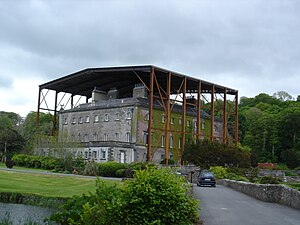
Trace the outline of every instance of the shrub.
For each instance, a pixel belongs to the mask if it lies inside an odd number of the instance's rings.
[[[96,176],[98,172],[98,166],[96,162],[92,161],[87,161],[89,162],[86,162],[83,172],[83,175],[92,176]]]
[[[227,173],[226,168],[225,168],[221,166],[211,166],[210,169],[210,171],[214,173],[214,174],[217,179],[221,179],[226,178]]]
[[[116,171],[115,174],[116,177],[121,178],[125,177],[125,174],[128,169],[120,169]]]
[[[128,216],[125,218],[126,224],[192,224],[197,220],[198,212],[197,201],[195,200],[187,194],[189,187],[181,176],[174,174],[172,170],[163,168],[158,170],[151,168],[151,169],[136,171],[134,177],[135,179],[127,181],[128,186],[126,187],[124,195],[126,204],[124,213]]]
[[[152,168],[150,169],[137,171],[135,175],[135,179],[126,181],[123,185],[107,184],[97,178],[96,185],[96,193],[88,195],[76,196],[69,200],[63,207],[61,211],[51,216],[50,220],[54,221],[60,224],[104,225],[108,224],[113,225],[153,224],[168,225],[166,224],[183,225],[194,224],[198,219],[198,202],[190,196],[186,194],[189,188],[182,177],[175,175],[172,170],[166,169],[156,170]]]
[[[10,169],[12,169],[14,165],[14,161],[7,159],[5,162],[6,167]]]
[[[102,163],[99,163],[98,166],[98,174],[99,176],[110,177],[114,177],[116,176],[115,172],[118,170],[123,169],[127,169],[128,167],[128,165],[126,164],[115,162],[106,162]]]
[[[269,176],[265,176],[261,178],[259,182],[259,183],[264,184],[279,184],[281,181],[282,180],[276,177]]]

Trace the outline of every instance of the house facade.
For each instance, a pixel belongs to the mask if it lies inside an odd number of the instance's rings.
[[[149,103],[146,87],[142,84],[136,84],[132,91],[132,97],[120,98],[117,88],[111,88],[108,92],[100,91],[95,87],[92,93],[92,97],[89,102],[78,106],[68,110],[59,110],[59,133],[63,136],[68,136],[73,142],[78,142],[80,147],[72,150],[86,160],[93,160],[100,163],[110,161],[115,161],[123,163],[128,163],[142,161],[146,161],[147,147],[148,143]],[[153,132],[152,130],[151,161],[157,163],[163,161],[165,157],[165,133],[164,129],[166,121],[164,112],[159,101],[155,101],[153,105],[152,122]],[[178,160],[178,156],[182,153],[181,138],[182,117],[181,110],[181,106],[175,103],[171,103],[173,109],[170,116],[170,127],[168,159]],[[185,137],[187,141],[191,141],[195,139],[197,115],[197,111],[195,107],[187,107],[186,124],[187,135]],[[201,110],[201,139],[208,137],[210,133],[210,115]],[[223,128],[222,122],[214,121],[214,137],[221,137]]]

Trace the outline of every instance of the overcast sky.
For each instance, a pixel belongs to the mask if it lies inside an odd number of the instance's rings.
[[[58,0],[44,1],[0,0],[0,111],[13,111],[25,117],[28,112],[37,110],[38,85],[82,69],[93,67],[151,64],[239,90],[239,96],[253,97],[263,92],[271,95],[275,92],[283,90],[296,97],[300,92],[300,1],[296,0],[181,0],[164,1],[160,0],[121,0],[117,1],[109,0]]]

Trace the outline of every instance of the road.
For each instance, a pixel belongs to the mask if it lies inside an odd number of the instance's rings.
[[[242,193],[218,184],[216,188],[194,186],[194,196],[201,201],[200,205],[201,209],[200,216],[205,225],[279,225],[300,225],[300,211],[289,207],[274,203],[267,203],[248,196]]]

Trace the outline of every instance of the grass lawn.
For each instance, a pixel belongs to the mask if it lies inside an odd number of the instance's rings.
[[[41,169],[31,168],[16,166],[14,166],[13,169],[27,170],[40,171],[51,171],[49,170]],[[0,163],[0,168],[7,168],[5,164],[4,163]]]
[[[47,175],[34,174],[28,173],[24,173],[9,171],[0,171],[0,192],[9,192],[26,193],[39,195],[53,197],[70,197],[74,195],[79,195],[83,193],[94,192],[96,179],[90,178],[68,177],[63,176]],[[104,182],[119,182],[117,181],[109,181],[105,180]]]

